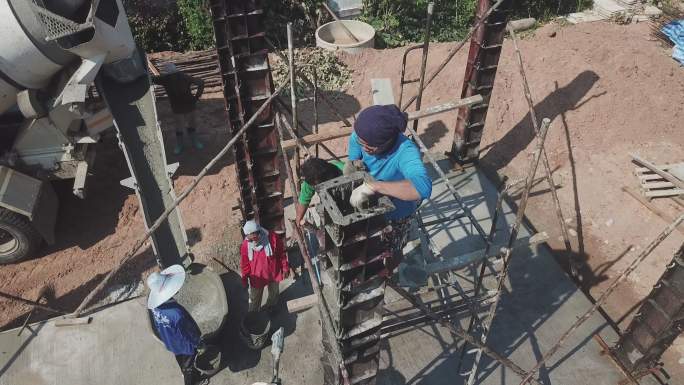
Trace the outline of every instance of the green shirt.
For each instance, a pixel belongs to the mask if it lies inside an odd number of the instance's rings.
[[[305,206],[309,205],[312,199],[315,194],[315,190],[313,186],[311,186],[307,181],[302,181],[300,193],[299,198],[299,203]],[[329,162],[335,166],[343,172],[344,166],[344,162],[340,161],[334,160]]]

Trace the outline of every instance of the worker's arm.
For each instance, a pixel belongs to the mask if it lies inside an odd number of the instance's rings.
[[[244,287],[248,288],[248,278],[251,273],[251,268],[248,256],[247,246],[247,242],[243,241],[240,251],[241,255],[241,273],[242,283]]]
[[[407,179],[396,181],[367,181],[353,191],[349,202],[355,207],[362,207],[368,201],[369,197],[376,194],[380,194],[406,201],[416,201],[426,199],[430,197],[432,189],[432,183],[423,164],[418,149],[413,144],[401,148],[398,162],[402,175]]]
[[[315,193],[315,189],[306,181],[302,181],[299,195],[296,207],[296,220],[298,224],[303,225],[304,223],[303,219],[308,208]]]
[[[196,85],[197,89],[195,95],[196,101],[200,99],[203,93],[204,89],[204,81],[201,79],[196,78],[192,77],[192,83]]]
[[[405,201],[416,201],[422,199],[420,194],[413,185],[410,180],[403,180],[401,181],[386,182],[378,181],[367,182],[370,187],[375,193],[393,197]]]
[[[280,258],[281,266],[284,278],[288,278],[290,273],[289,263],[287,255],[285,251],[284,244],[282,238],[276,235],[275,238],[275,255]]]
[[[380,182],[374,186],[371,182],[371,187],[379,193],[391,196],[402,200],[411,201],[423,200],[430,197],[432,190],[432,182],[425,167],[419,149],[409,141],[410,145],[402,146],[400,155],[400,171],[406,180],[394,182]]]
[[[308,205],[305,205],[301,203],[297,202],[296,207],[296,222],[300,225],[304,225],[304,217],[308,208]]]

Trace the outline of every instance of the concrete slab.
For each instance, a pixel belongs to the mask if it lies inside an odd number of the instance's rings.
[[[16,329],[0,334],[0,385],[93,385],[97,384],[126,385],[154,384],[181,385],[183,381],[174,357],[151,334],[146,316],[145,297],[139,297],[110,307],[94,314],[90,325],[55,328],[53,320],[32,325],[33,335],[27,330],[18,338]],[[285,346],[280,368],[284,383],[322,384],[322,374],[319,359],[321,353],[318,314],[315,310],[288,315],[284,308],[287,300],[311,294],[309,284],[302,281],[294,282],[289,280],[281,285],[282,309],[273,322],[275,327],[283,326],[285,330]],[[222,371],[212,378],[213,384],[251,384],[258,381],[270,381],[272,373],[272,360],[269,346],[260,352],[249,351],[237,336],[240,317],[246,311],[247,301],[246,292],[241,287],[237,274],[225,272],[222,277],[230,295],[229,303],[230,313],[220,342],[223,348]]]
[[[94,314],[91,325],[57,329],[51,321],[31,326],[34,332],[16,338],[16,330],[0,334],[0,385],[182,384],[181,376],[174,359],[152,336],[148,328],[144,300],[140,298],[109,307]],[[525,368],[531,368],[540,357],[591,303],[566,276],[543,246],[522,249],[514,254],[510,275],[489,340],[490,345]],[[378,384],[462,384],[466,380],[456,372],[460,342],[454,340],[443,327],[429,325],[396,331],[384,342]],[[540,373],[545,384],[568,385],[578,384],[615,385],[622,377],[613,364],[601,354],[591,335],[598,330],[611,345],[617,337],[599,314],[595,315],[569,339],[566,345]],[[247,306],[246,294],[236,273],[224,272],[222,276],[229,298],[229,318],[220,342],[223,349],[223,370],[211,379],[211,383],[241,385],[270,380],[272,364],[268,346],[261,352],[248,351],[237,337],[239,321]],[[282,309],[273,323],[285,328],[285,349],[280,366],[283,384],[320,385],[322,380],[319,315],[316,307],[296,314],[288,314]],[[487,230],[496,198],[496,188],[475,168],[451,177],[478,220]],[[462,218],[453,222],[442,222],[427,227],[439,253],[446,256],[477,250],[483,246],[468,220]],[[443,182],[435,182],[433,196],[422,208],[426,221],[447,217],[456,210]],[[518,384],[520,379],[496,363],[486,359],[482,363],[478,384]],[[312,294],[306,280],[281,284],[283,309],[286,301]],[[461,270],[453,276],[464,290],[470,290],[474,267]],[[511,207],[506,204],[497,240],[504,239],[514,215]],[[406,304],[394,300],[388,288],[388,303],[406,308]],[[423,248],[429,241],[412,242],[412,248]],[[468,370],[472,356],[468,356],[462,372]],[[485,282],[489,289],[493,282],[491,274]],[[644,378],[640,384],[651,385],[650,378]],[[465,316],[456,316],[456,321],[465,322]],[[524,228],[521,237],[531,233]]]
[[[525,369],[531,368],[583,312],[593,305],[559,267],[544,245],[520,249],[514,253],[509,277],[489,339],[490,345]],[[453,339],[446,329],[440,326],[433,325],[415,328],[399,334],[395,333],[387,341],[381,357],[381,373],[378,384],[462,384],[466,378],[457,375],[458,355],[461,343]],[[609,359],[601,354],[599,347],[590,336],[598,331],[611,346],[617,339],[617,335],[597,312],[570,338],[565,345],[539,373],[544,384],[576,384],[613,385],[624,378]],[[461,196],[483,227],[488,232],[497,195],[495,186],[481,173],[472,167],[461,174],[450,175],[450,180],[456,185]],[[481,248],[483,244],[467,217],[454,221],[425,227],[441,256],[453,256]],[[421,207],[424,222],[442,218],[448,218],[456,211],[444,182],[434,182],[432,198]],[[485,356],[481,364],[477,384],[518,384],[521,379]],[[495,239],[500,242],[507,238],[516,214],[509,204],[505,204]],[[465,291],[472,289],[473,267],[461,270],[453,276]],[[467,372],[471,367],[473,355],[467,353],[461,373]],[[495,282],[491,273],[485,281],[485,289],[493,289]],[[466,328],[467,314],[461,313],[457,320]],[[520,237],[530,236],[529,229],[522,227]],[[649,378],[644,378],[641,384],[656,384]],[[500,268],[500,264],[492,263],[493,268]],[[483,306],[481,316],[486,313]]]

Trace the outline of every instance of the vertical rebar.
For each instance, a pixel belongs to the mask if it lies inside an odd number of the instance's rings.
[[[314,134],[318,134],[319,130],[319,126],[318,103],[318,79],[317,70],[314,66],[313,71],[313,81],[314,85],[313,96],[314,118],[314,126],[313,130]],[[315,148],[315,156],[319,158],[319,145],[320,144],[316,143]]]
[[[288,53],[288,58],[290,81],[290,97],[292,113],[292,128],[298,136],[297,115],[296,79],[296,69],[294,57],[294,47],[292,23],[290,21],[287,25]],[[299,148],[296,148],[294,157],[295,161],[295,177],[300,176],[300,152]]]
[[[552,173],[545,149],[542,155],[542,161],[544,168],[545,174],[551,193],[556,215],[559,221],[571,275],[576,278],[579,278],[578,263],[575,259],[573,253],[569,235],[563,214],[556,187],[552,177]],[[525,71],[521,53],[517,43],[517,37],[514,30],[509,24],[507,27],[516,52],[516,56],[519,70],[521,76],[525,97],[527,101],[531,121],[536,134],[539,135],[539,126],[529,85]]]
[[[527,375],[519,385],[523,385],[530,381],[542,365],[557,352],[569,336],[575,331],[597,310],[604,304],[606,300],[619,285],[623,280],[627,278],[636,268],[663,240],[669,236],[680,223],[684,222],[684,215],[681,215],[662,231],[642,252],[611,284],[600,296],[590,309],[585,312],[582,316],[578,318],[572,326],[561,336],[554,346],[545,353],[542,358],[533,369],[529,371]]]
[[[533,158],[531,159],[526,180],[525,186],[520,203],[517,210],[515,222],[511,229],[506,248],[503,257],[503,267],[498,279],[495,298],[482,325],[483,329],[480,339],[481,344],[486,343],[492,323],[496,314],[503,287],[507,278],[512,254],[511,250],[516,239],[523,219],[536,172],[541,156],[543,152],[544,144],[550,123],[550,119],[544,118],[541,125]],[[472,385],[476,378],[481,357],[482,357],[482,350],[478,350],[468,378],[467,385]],[[524,378],[530,378],[530,373]]]
[[[421,106],[423,90],[424,90],[426,68],[427,64],[429,50],[429,46],[431,34],[431,27],[434,5],[432,2],[428,4],[427,11],[427,17],[425,30],[420,73],[420,77],[417,96],[416,99],[416,110],[420,110]],[[413,123],[413,128],[416,132],[418,128],[418,120],[416,119]]]

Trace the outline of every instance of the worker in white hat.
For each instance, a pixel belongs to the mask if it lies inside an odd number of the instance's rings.
[[[196,136],[196,105],[203,93],[204,87],[204,80],[193,77],[179,70],[174,63],[164,63],[159,66],[160,75],[152,78],[153,82],[164,87],[170,103],[172,112],[175,114],[176,134],[176,145],[174,149],[174,155],[180,155],[184,148],[183,134],[185,129],[186,130],[194,147],[198,150],[202,150],[204,146]]]
[[[200,341],[201,333],[196,323],[190,314],[177,302],[173,298],[179,291],[183,285],[186,274],[182,265],[173,265],[160,272],[154,272],[146,279],[150,292],[148,297],[147,306],[151,311],[153,316],[153,321],[157,334],[168,350],[174,354],[183,374],[185,385],[194,385],[199,378],[199,372],[194,368],[194,363]]]
[[[268,295],[265,307],[273,311],[278,301],[279,291],[279,282],[288,277],[290,270],[282,239],[277,234],[262,227],[253,220],[248,220],[243,227],[245,238],[241,246],[241,260],[242,284],[249,289],[249,311],[255,311],[260,310],[264,288],[268,287]]]

